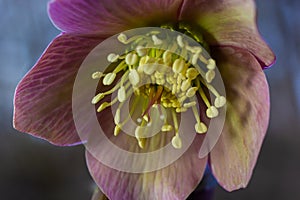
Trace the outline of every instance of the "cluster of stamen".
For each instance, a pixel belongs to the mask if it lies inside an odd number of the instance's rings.
[[[196,133],[202,134],[207,132],[207,125],[201,120],[197,103],[197,95],[201,97],[207,108],[205,112],[208,118],[212,118],[217,117],[219,113],[218,109],[224,106],[226,102],[226,98],[218,93],[218,92],[211,84],[215,77],[216,62],[211,58],[207,58],[203,53],[203,48],[199,46],[190,46],[181,35],[177,36],[176,41],[170,43],[167,39],[159,36],[159,32],[152,32],[147,35],[140,35],[129,38],[122,32],[118,37],[118,41],[126,45],[129,44],[135,48],[123,55],[119,55],[115,53],[111,53],[107,56],[107,60],[111,63],[117,63],[116,67],[111,72],[103,72],[97,71],[92,74],[92,79],[101,79],[103,85],[114,85],[110,90],[97,94],[92,100],[92,104],[97,104],[106,96],[116,92],[117,95],[113,98],[111,102],[101,102],[96,111],[99,112],[114,104],[118,104],[114,117],[115,128],[114,135],[117,136],[129,119],[135,107],[135,101],[131,105],[130,114],[125,120],[121,121],[121,113],[124,102],[128,101],[133,94],[137,96],[142,96],[146,99],[141,112],[140,117],[136,119],[136,123],[140,125],[135,129],[135,136],[140,147],[144,149],[147,133],[140,127],[150,126],[153,120],[150,111],[152,107],[159,110],[159,120],[163,120],[162,132],[175,132],[171,142],[174,148],[182,148],[182,135],[179,135],[179,129],[178,114],[185,112],[189,109],[191,109],[196,120],[195,129]],[[207,97],[205,90],[210,91],[215,97],[212,99]],[[158,105],[162,106],[165,110],[170,110],[171,116],[168,116],[166,112],[160,110]],[[115,80],[119,72],[123,75],[118,82]],[[199,63],[205,68],[194,67]],[[214,103],[211,103],[213,99]]]

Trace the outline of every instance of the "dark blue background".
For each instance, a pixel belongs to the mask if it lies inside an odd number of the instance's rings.
[[[15,131],[12,127],[13,94],[17,83],[36,61],[48,44],[59,32],[53,26],[48,18],[46,10],[46,0],[0,0],[0,96],[0,199],[9,200],[21,199],[26,200],[61,200],[65,199],[80,200],[90,199],[94,186],[85,165],[83,146],[65,148],[53,146],[46,142]],[[252,179],[247,189],[231,193],[226,193],[220,187],[217,191],[215,200],[249,200],[256,199],[261,200],[268,199],[279,200],[283,199],[296,200],[300,198],[300,139],[299,135],[300,121],[300,70],[299,66],[300,56],[300,1],[296,0],[257,0],[258,10],[258,23],[261,33],[277,55],[277,63],[270,69],[265,71],[269,81],[271,93],[271,118],[269,130],[266,138]]]

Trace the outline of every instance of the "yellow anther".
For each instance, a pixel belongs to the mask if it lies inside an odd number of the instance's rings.
[[[144,115],[143,118],[146,122],[149,122],[149,119],[147,115]]]
[[[200,47],[194,46],[192,47],[188,45],[186,45],[186,49],[189,51],[194,54],[198,54],[202,52],[202,48]]]
[[[144,134],[145,128],[146,127],[141,126],[137,126],[135,130],[135,137],[138,139],[146,137],[145,136],[145,132]]]
[[[167,124],[166,124],[161,127],[161,131],[165,132],[172,131],[173,127],[171,125]]]
[[[199,89],[196,87],[192,87],[188,89],[186,93],[186,96],[190,98],[194,96],[196,93],[196,91]]]
[[[178,35],[177,38],[177,43],[182,49],[184,47],[183,38],[181,35]]]
[[[156,84],[160,85],[164,85],[165,83],[165,79],[156,79]]]
[[[124,86],[121,86],[118,91],[118,94],[117,94],[119,102],[124,102],[126,99],[126,90]]]
[[[172,61],[172,53],[171,52],[167,50],[167,52],[166,50],[163,54],[163,62],[166,64],[170,64]]]
[[[159,79],[164,77],[164,74],[161,73],[157,71],[154,73],[155,78]]]
[[[136,69],[131,69],[133,70],[130,70],[128,77],[130,82],[133,86],[136,86],[140,81],[140,77]]]
[[[157,68],[157,64],[153,63],[148,63],[150,64],[145,64],[144,68],[143,66],[144,73],[148,75],[152,75],[156,70]]]
[[[214,61],[211,57],[210,59],[208,59],[206,67],[208,68],[206,69],[213,70],[214,70],[216,66],[215,59]]]
[[[100,93],[98,94],[94,97],[93,98],[91,102],[92,104],[96,104],[102,99],[106,96],[105,95],[104,93]]]
[[[187,108],[183,107],[177,107],[175,110],[176,113],[180,113],[188,111],[187,110]]]
[[[97,112],[100,112],[106,108],[112,105],[110,104],[112,103],[106,102],[103,103],[98,107]]]
[[[199,57],[199,54],[194,54],[192,57],[192,62],[191,60],[192,65],[196,65]]]
[[[122,43],[125,44],[127,43],[127,37],[124,33],[120,33],[122,34],[118,35],[117,39]]]
[[[172,66],[172,69],[174,73],[181,73],[185,66],[185,61],[182,59],[179,58],[175,60]]]
[[[187,96],[185,95],[181,97],[177,100],[182,104],[187,98]]]
[[[119,55],[114,53],[110,53],[107,57],[107,60],[112,63],[116,62],[119,58]]]
[[[177,84],[176,93],[179,93],[181,88],[181,84],[183,79],[183,77],[180,73],[177,78],[177,82],[175,83]]]
[[[223,96],[219,96],[215,98],[214,104],[216,108],[220,108],[224,106],[226,103],[226,98]]]
[[[146,48],[142,46],[137,46],[136,49],[136,51],[139,57],[140,56],[141,57],[147,55],[148,51],[147,48]]]
[[[152,35],[152,39],[154,43],[154,45],[161,45],[163,43],[162,40],[159,39],[156,35]]]
[[[183,81],[181,85],[181,91],[185,92],[185,91],[189,89],[191,85],[191,81],[188,79],[187,79]]]
[[[212,118],[217,117],[219,113],[216,107],[215,106],[211,106],[207,108],[209,109],[206,110],[206,114],[208,118]]]
[[[195,124],[195,129],[197,133],[202,134],[206,132],[207,132],[207,126],[202,122],[199,123],[199,122]]]
[[[193,68],[188,68],[186,72],[186,77],[191,80],[193,80],[199,75],[199,71],[197,69]]]
[[[116,111],[114,118],[114,122],[117,126],[120,122],[120,110],[119,107]]]
[[[103,79],[103,84],[106,85],[111,85],[115,79],[116,77],[116,73],[112,72],[107,74],[106,74],[104,78]]]
[[[184,108],[189,108],[196,105],[196,103],[194,100],[193,102],[185,103],[183,105]]]
[[[137,54],[133,53],[130,53],[126,55],[125,60],[126,64],[130,66],[131,66],[137,63],[138,62],[138,58]]]
[[[119,125],[116,125],[114,129],[114,136],[116,136],[120,133],[121,129]]]
[[[172,138],[171,142],[173,147],[177,149],[181,149],[182,147],[182,141],[178,134],[177,134]]]
[[[215,71],[213,70],[208,70],[205,75],[206,81],[209,83],[213,82],[212,81],[215,77]]]
[[[143,149],[145,147],[146,139],[144,138],[140,138],[139,140],[138,138],[138,143],[139,147]]]
[[[149,56],[145,56],[141,57],[141,58],[139,62],[139,66],[142,66],[147,63],[150,58]]]
[[[141,65],[139,65],[137,69],[137,72],[141,74],[142,74],[144,70],[144,66],[146,65],[143,64]]]
[[[97,71],[98,72],[94,72],[92,75],[92,79],[98,79],[104,76],[105,75],[101,72]]]

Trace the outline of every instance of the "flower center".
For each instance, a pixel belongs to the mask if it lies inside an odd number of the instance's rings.
[[[217,117],[219,113],[218,109],[224,106],[226,102],[226,98],[220,94],[212,84],[215,77],[216,64],[214,60],[209,56],[201,45],[193,46],[185,39],[184,35],[178,33],[175,39],[158,31],[154,31],[144,35],[137,35],[129,37],[123,33],[119,34],[117,38],[119,42],[125,45],[130,45],[131,49],[126,52],[122,55],[115,53],[108,54],[107,60],[116,67],[108,72],[103,72],[97,71],[92,74],[92,79],[101,79],[103,85],[109,86],[113,86],[111,89],[97,94],[92,100],[92,104],[98,104],[97,113],[115,104],[117,105],[114,116],[115,129],[113,135],[117,136],[132,115],[133,111],[139,109],[139,115],[135,120],[138,125],[134,134],[140,147],[144,149],[146,140],[149,135],[147,127],[157,124],[157,120],[161,120],[160,132],[173,132],[173,136],[171,142],[174,148],[178,149],[182,147],[182,141],[183,133],[179,133],[179,126],[178,115],[191,109],[196,121],[195,130],[199,135],[207,132],[207,126],[200,117],[197,102],[197,98],[201,98],[205,104],[206,110],[200,110],[200,112],[204,112],[208,118],[212,118]],[[130,105],[129,114],[126,119],[121,120],[122,108],[125,102],[129,101],[133,99]],[[199,43],[201,42],[200,37],[196,34],[191,33],[188,29],[184,27],[186,33]],[[109,102],[101,100],[106,96],[111,95],[115,92],[115,97]],[[208,97],[206,90],[212,93],[214,97]],[[143,104],[139,103],[142,98]]]

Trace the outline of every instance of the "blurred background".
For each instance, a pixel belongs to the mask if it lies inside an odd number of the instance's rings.
[[[14,90],[18,82],[36,61],[52,39],[59,33],[48,19],[46,8],[47,0],[0,0],[0,58],[1,62],[0,71],[0,152],[0,197],[4,200],[14,200],[18,199],[27,200],[64,200],[68,199],[77,200],[85,200],[90,198],[95,187],[86,167],[85,163],[83,146],[61,148],[49,144],[49,143],[15,131],[12,126],[13,100]],[[300,28],[300,0],[262,0],[257,2],[258,16],[258,25],[261,33],[277,56],[277,62],[272,68],[265,71],[269,81],[271,94],[271,119],[269,128],[259,159],[249,186],[245,189],[229,193],[218,187],[214,200],[249,200],[256,199],[261,200],[266,199],[279,200],[283,199],[292,200],[300,200],[300,138],[299,134],[300,122]]]

